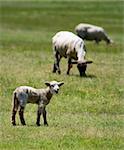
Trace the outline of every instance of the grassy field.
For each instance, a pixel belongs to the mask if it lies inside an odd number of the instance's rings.
[[[124,139],[124,69],[123,65],[124,51],[124,40],[123,36],[124,32],[123,25],[124,21],[123,2],[121,1],[108,0],[102,1],[87,1],[65,1],[61,0],[57,1],[53,1],[49,0],[45,1],[12,1],[0,1],[0,144],[0,150],[98,150],[122,150],[124,147],[123,137]],[[114,44],[107,46],[103,41],[98,45],[92,42],[86,42],[87,52],[87,58],[92,60],[95,62],[87,67],[87,78],[80,78],[76,65],[72,68],[70,76],[66,76],[67,62],[64,58],[61,62],[62,75],[52,74],[53,56],[52,52],[51,39],[55,33],[61,30],[68,30],[74,32],[74,27],[81,22],[85,22],[98,25],[104,27],[109,35],[115,42]],[[61,89],[59,95],[55,95],[47,108],[49,127],[44,127],[43,124],[39,127],[35,126],[37,105],[28,104],[26,107],[25,116],[27,126],[21,126],[17,113],[17,126],[13,127],[11,124],[11,106],[12,92],[17,86],[24,85],[32,86],[38,88],[45,87],[44,82],[52,80],[64,81],[64,85]]]

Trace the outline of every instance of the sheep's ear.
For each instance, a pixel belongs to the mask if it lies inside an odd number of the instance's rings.
[[[65,83],[63,82],[59,82],[59,84],[57,85],[61,86]]]
[[[93,63],[93,61],[87,61],[84,63],[89,64]]]
[[[73,61],[70,63],[74,64],[77,64],[77,61]]]
[[[49,82],[45,82],[46,86],[50,86],[50,83]]]

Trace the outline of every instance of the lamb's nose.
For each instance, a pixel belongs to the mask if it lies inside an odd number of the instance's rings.
[[[56,89],[56,93],[58,93],[59,89]]]

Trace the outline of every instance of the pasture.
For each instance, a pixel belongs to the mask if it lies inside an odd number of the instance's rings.
[[[124,51],[123,25],[124,21],[123,2],[119,0],[117,1],[111,0],[99,1],[101,0],[87,1],[82,0],[68,1],[61,0],[55,1],[48,0],[44,1],[40,0],[34,1],[13,1],[10,0],[6,1],[0,1],[0,143],[0,150],[98,150],[120,150],[124,148],[124,141],[123,143],[124,134],[124,69],[123,65]],[[98,25],[104,27],[108,34],[115,42],[111,45],[106,45],[104,41],[97,45],[93,42],[86,42],[87,54],[87,58],[93,60],[94,64],[88,65],[87,73],[87,77],[80,78],[76,66],[73,66],[69,76],[66,75],[67,64],[67,60],[63,58],[61,62],[61,75],[56,74],[52,74],[53,60],[54,62],[51,41],[52,36],[57,32],[61,30],[66,30],[74,32],[74,27],[81,22],[85,22]],[[49,127],[44,127],[42,122],[40,127],[35,126],[37,106],[29,103],[26,107],[25,114],[26,126],[21,125],[17,113],[17,126],[13,127],[11,124],[11,108],[12,92],[17,86],[26,85],[38,88],[45,87],[44,81],[52,81],[50,80],[64,81],[65,84],[60,88],[60,93],[52,98],[51,102],[47,107]]]

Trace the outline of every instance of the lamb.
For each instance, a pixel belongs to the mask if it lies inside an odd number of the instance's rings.
[[[52,41],[53,47],[54,59],[55,57],[53,68],[53,73],[56,73],[56,70],[59,74],[61,73],[59,65],[61,58],[64,57],[68,59],[68,68],[67,72],[68,76],[71,68],[72,68],[72,64],[77,64],[77,67],[79,71],[81,77],[86,75],[85,73],[87,66],[88,63],[92,63],[92,61],[86,61],[85,58],[86,50],[84,42],[82,39],[73,33],[68,31],[60,31],[53,36]],[[72,59],[76,60],[77,61],[72,61]]]
[[[37,126],[40,126],[40,118],[41,114],[43,115],[44,125],[48,125],[46,115],[46,105],[49,104],[50,101],[53,95],[53,94],[58,93],[59,89],[59,87],[63,85],[64,83],[62,82],[53,81],[49,82],[45,82],[45,83],[47,86],[47,88],[43,89],[36,89],[32,87],[27,86],[23,86],[17,87],[13,93],[13,97],[12,104],[13,105],[12,110],[12,125],[16,126],[16,114],[19,107],[19,114],[20,120],[22,125],[26,125],[24,117],[24,110],[27,103],[37,104],[38,105],[37,116],[37,120],[36,122]]]
[[[113,42],[110,38],[106,33],[104,29],[101,27],[89,24],[83,23],[78,24],[75,28],[75,31],[79,37],[83,39],[84,40],[90,40],[93,41],[94,39],[97,44],[101,41],[103,40],[108,44],[113,43]]]

